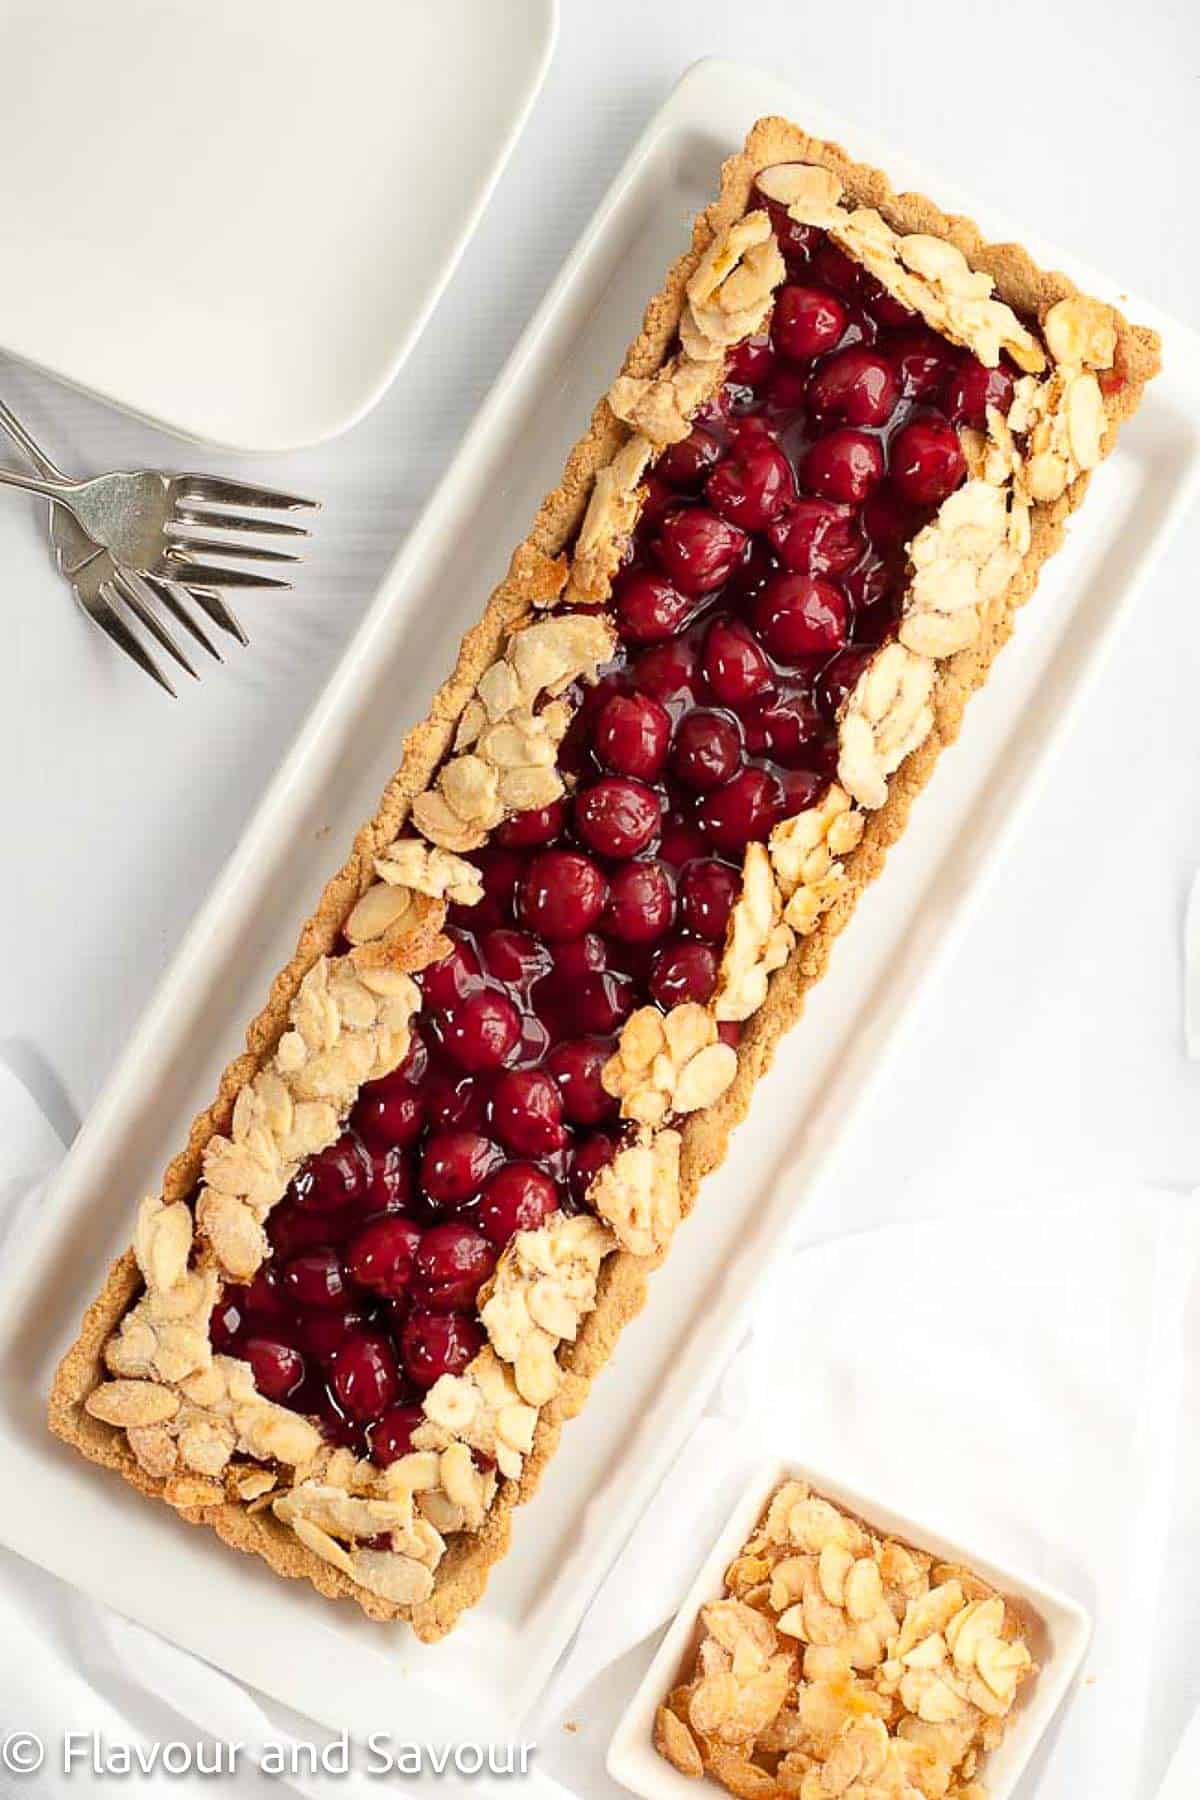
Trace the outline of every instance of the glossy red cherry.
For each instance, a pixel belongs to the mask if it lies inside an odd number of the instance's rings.
[[[864,275],[863,267],[827,238],[822,238],[815,248],[812,259],[813,272],[825,283],[841,294],[856,295],[861,291]]]
[[[608,776],[577,793],[574,811],[575,830],[586,845],[598,854],[613,858],[628,858],[645,848],[658,833],[661,816],[661,804],[656,793],[642,783],[625,777]]]
[[[301,1210],[292,1199],[285,1198],[270,1214],[267,1224],[268,1238],[279,1260],[284,1262],[310,1249],[325,1248],[340,1234],[343,1223],[352,1224],[355,1216],[355,1208],[349,1207],[324,1213]]]
[[[549,1155],[562,1147],[566,1136],[561,1097],[552,1076],[540,1069],[507,1071],[497,1080],[492,1099],[492,1127],[496,1136],[507,1149],[525,1157]]]
[[[804,454],[798,469],[800,484],[811,492],[824,498],[851,504],[861,504],[884,472],[884,455],[878,440],[857,429],[847,427],[836,429],[817,439]]]
[[[271,1262],[262,1265],[250,1283],[243,1289],[227,1288],[225,1294],[239,1297],[244,1309],[256,1327],[271,1324],[279,1324],[289,1316],[290,1310],[283,1288],[280,1270]]]
[[[478,1224],[492,1245],[502,1248],[517,1231],[537,1230],[558,1206],[558,1191],[552,1178],[532,1162],[513,1162],[505,1165],[488,1182],[478,1208]]]
[[[654,555],[669,578],[684,594],[697,595],[714,589],[727,579],[743,552],[746,541],[745,533],[707,508],[683,506],[673,509],[665,515],[652,545]]]
[[[920,527],[921,520],[912,506],[889,481],[883,481],[871,494],[862,511],[863,526],[870,541],[879,550],[886,551],[907,543]]]
[[[671,767],[677,778],[692,790],[705,791],[718,786],[733,775],[741,761],[742,739],[738,725],[728,714],[707,709],[698,709],[685,715],[677,727],[671,753]]]
[[[814,805],[827,785],[827,775],[812,769],[800,769],[786,772],[780,777],[783,795],[780,818],[789,818],[807,810]]]
[[[785,567],[796,572],[816,575],[841,573],[852,566],[862,553],[862,540],[857,527],[857,515],[852,507],[829,500],[803,496],[768,528],[768,539]]]
[[[424,1100],[421,1090],[405,1083],[388,1085],[377,1083],[363,1087],[351,1116],[351,1127],[369,1152],[382,1151],[394,1146],[414,1143],[424,1124]]]
[[[416,1086],[423,1081],[429,1065],[429,1047],[425,1036],[415,1024],[411,1029],[408,1047],[402,1060],[388,1076],[384,1077],[379,1085]]]
[[[426,1006],[439,1012],[450,1012],[478,986],[481,973],[479,959],[469,943],[458,939],[448,955],[421,971],[420,982]]]
[[[859,287],[859,300],[871,316],[881,324],[895,328],[905,327],[919,323],[919,316],[890,293],[878,279],[863,270],[860,274]]]
[[[766,333],[756,333],[742,340],[728,353],[726,363],[726,379],[741,385],[758,387],[768,378],[775,364],[775,355],[770,336]]]
[[[413,1296],[411,1290],[407,1294],[382,1303],[393,1342],[398,1343],[405,1323],[413,1308]]]
[[[746,713],[744,720],[747,746],[753,754],[768,756],[787,770],[810,760],[814,749],[824,735],[824,723],[818,708],[804,693],[768,694]]]
[[[666,706],[695,703],[702,680],[697,649],[689,642],[678,639],[644,650],[634,665],[633,676],[637,689],[657,699]]]
[[[900,332],[888,341],[890,354],[902,394],[909,399],[927,400],[933,397],[954,374],[957,368],[956,353],[949,344],[927,328],[918,327]]]
[[[707,853],[707,846],[693,819],[676,810],[665,816],[659,849],[661,858],[670,868],[680,868],[694,857]]]
[[[728,454],[753,442],[778,443],[774,427],[763,411],[740,412],[730,418],[727,428],[726,454]]]
[[[737,709],[746,705],[773,682],[771,667],[755,637],[741,620],[719,616],[712,621],[705,636],[703,652],[703,669],[707,684],[717,702]]]
[[[568,1188],[574,1207],[579,1208],[585,1205],[589,1188],[600,1171],[611,1163],[619,1147],[617,1137],[605,1132],[595,1132],[576,1144],[568,1174]]]
[[[427,1115],[431,1130],[463,1128],[474,1131],[480,1130],[486,1121],[488,1095],[486,1085],[478,1077],[456,1074],[449,1069],[439,1069],[430,1075],[424,1087]]]
[[[479,1326],[465,1313],[440,1314],[414,1308],[403,1327],[401,1349],[405,1371],[413,1382],[423,1388],[430,1388],[445,1374],[460,1375],[483,1345],[483,1335]]]
[[[231,1287],[225,1289],[219,1298],[211,1316],[210,1325],[210,1336],[213,1347],[221,1354],[236,1354],[241,1341],[241,1334],[246,1322],[246,1315],[242,1289]]]
[[[673,585],[665,576],[648,569],[631,569],[621,574],[614,583],[612,600],[619,636],[628,643],[651,643],[671,638],[681,628],[694,607],[694,599]]]
[[[274,1402],[284,1402],[303,1382],[306,1370],[303,1356],[292,1345],[263,1337],[253,1337],[244,1341],[240,1353],[251,1366],[257,1391],[267,1399]]]
[[[652,999],[665,1010],[685,1002],[707,1003],[715,987],[719,963],[715,951],[706,943],[681,940],[666,946],[656,954],[650,975],[649,988]]]
[[[634,983],[627,975],[607,971],[584,976],[569,998],[569,1019],[572,1028],[602,1035],[617,1030],[633,1009],[635,1001]]]
[[[943,419],[931,417],[912,421],[897,434],[891,448],[891,479],[902,497],[917,506],[932,507],[939,505],[961,482],[966,472],[966,464],[954,429]]]
[[[386,1151],[371,1153],[372,1178],[365,1195],[356,1208],[358,1215],[364,1218],[377,1213],[393,1213],[405,1210],[411,1196],[413,1183],[412,1165],[409,1156],[403,1148],[394,1146]]]
[[[593,729],[593,741],[596,754],[605,766],[618,774],[651,781],[659,772],[664,762],[671,729],[671,718],[665,707],[649,695],[636,693],[629,695],[616,694],[608,699],[598,716]]]
[[[783,426],[792,421],[806,406],[810,372],[795,363],[779,362],[768,383],[765,398],[766,409]]]
[[[780,512],[796,492],[790,463],[778,445],[769,436],[747,436],[736,443],[734,448],[708,479],[705,490],[707,501],[720,516],[746,531],[760,531]]]
[[[517,1061],[524,1066],[530,1066],[542,1060],[549,1046],[550,1037],[547,1025],[534,1010],[524,1014],[522,1020],[522,1037]]]
[[[515,887],[523,866],[523,859],[517,852],[489,845],[474,853],[472,858],[479,870],[484,890],[484,900],[467,910],[471,930],[477,933],[512,922]]]
[[[430,1199],[443,1206],[458,1207],[474,1198],[500,1158],[499,1149],[489,1138],[469,1129],[438,1132],[429,1138],[421,1161],[421,1185]]]
[[[827,715],[833,718],[847,695],[852,691],[874,654],[873,650],[852,647],[843,651],[829,663],[822,672],[818,688],[818,698]]]
[[[296,1339],[303,1352],[321,1362],[326,1362],[348,1337],[359,1332],[365,1324],[365,1315],[359,1306],[345,1304],[336,1308],[306,1311],[299,1316],[294,1328]]]
[[[1012,403],[1015,379],[1004,366],[989,368],[973,357],[967,357],[945,384],[945,409],[952,423],[982,429],[986,426],[986,414],[989,406],[1006,415]]]
[[[348,1243],[346,1260],[350,1274],[358,1285],[389,1298],[397,1298],[406,1292],[411,1282],[415,1258],[422,1240],[421,1229],[411,1220],[401,1216],[385,1216],[369,1223]]]
[[[649,470],[644,478],[643,484],[645,492],[640,518],[640,522],[647,525],[657,522],[677,499],[677,491],[661,478],[656,470]]]
[[[813,377],[809,391],[809,403],[814,413],[841,419],[853,426],[880,426],[890,418],[899,397],[899,386],[892,366],[886,358],[875,351],[860,345],[845,348],[826,360]]]
[[[414,1267],[413,1300],[416,1307],[442,1313],[468,1310],[474,1306],[479,1289],[494,1271],[497,1259],[496,1247],[481,1231],[460,1221],[453,1221],[431,1227],[423,1236]]]
[[[637,861],[628,863],[614,874],[611,881],[608,901],[602,921],[605,932],[623,942],[637,944],[652,942],[669,930],[674,917],[674,890],[669,874],[659,862]]]
[[[550,954],[545,945],[530,933],[513,928],[499,927],[486,934],[480,942],[481,955],[488,972],[511,988],[526,988],[546,973],[550,965]]]
[[[524,926],[552,943],[579,936],[597,923],[607,896],[607,883],[600,870],[590,857],[576,851],[553,849],[537,853],[527,865],[518,889],[518,909]]]
[[[680,922],[686,929],[707,942],[723,944],[729,915],[740,891],[740,876],[729,866],[714,858],[695,859],[684,869],[680,877],[679,900]]]
[[[842,579],[841,585],[849,598],[856,615],[863,613],[878,602],[894,594],[896,585],[893,572],[880,560],[865,561]],[[857,641],[859,635],[856,628],[855,635]]]
[[[559,1041],[547,1055],[547,1066],[559,1088],[565,1117],[573,1124],[595,1125],[615,1111],[617,1102],[604,1088],[602,1078],[603,1067],[612,1053],[613,1046],[609,1040],[596,1037],[584,1037]]]
[[[766,840],[778,816],[782,797],[778,781],[765,770],[747,766],[726,783],[703,797],[697,810],[697,824],[712,848],[724,855],[740,856],[749,842]]]
[[[604,970],[607,965],[607,946],[605,938],[598,932],[590,931],[579,937],[556,945],[553,952],[553,965],[556,973],[569,983],[589,973]]]
[[[847,320],[845,307],[836,295],[823,288],[798,285],[784,285],[777,295],[772,321],[772,337],[777,348],[785,356],[795,361],[805,361],[834,349],[844,332]]]
[[[295,1204],[305,1210],[320,1211],[335,1210],[361,1197],[370,1179],[370,1164],[365,1152],[352,1133],[344,1133],[335,1143],[310,1158],[292,1185]]]
[[[751,599],[780,567],[779,560],[763,537],[753,538],[748,554],[738,566],[724,590],[723,598],[726,609],[737,614],[743,612]]]
[[[820,235],[816,228],[803,224],[791,219],[786,207],[756,192],[756,204],[765,206],[769,214],[773,233],[779,248],[790,268],[803,265],[819,241]]]
[[[445,1022],[443,1040],[447,1051],[458,1065],[470,1072],[500,1068],[511,1059],[520,1041],[521,1021],[516,1007],[506,994],[495,990],[483,989],[472,994],[451,1012]]]
[[[346,1273],[338,1253],[332,1248],[311,1250],[293,1258],[283,1266],[284,1291],[292,1301],[306,1307],[337,1307],[348,1299]]]
[[[890,641],[895,635],[899,620],[899,595],[889,592],[881,601],[856,609],[854,636],[855,646],[878,647]]]
[[[342,1409],[361,1424],[377,1418],[395,1402],[400,1389],[400,1378],[394,1349],[390,1341],[378,1335],[364,1333],[349,1337],[331,1358],[330,1383]]]
[[[391,1407],[376,1420],[370,1430],[370,1459],[377,1467],[384,1468],[410,1453],[412,1449],[412,1433],[426,1421],[421,1406],[405,1405]]]
[[[694,427],[687,438],[668,447],[656,465],[655,473],[671,487],[682,492],[698,493],[707,476],[719,461],[721,452],[719,441],[703,427]]]
[[[560,798],[546,808],[529,810],[514,814],[500,824],[495,831],[495,840],[508,849],[521,849],[537,847],[549,843],[559,836],[563,828],[566,810],[565,802]]]
[[[755,631],[772,656],[788,664],[808,656],[833,653],[846,643],[850,612],[843,591],[827,579],[804,574],[788,573],[773,577],[754,600],[751,615]]]

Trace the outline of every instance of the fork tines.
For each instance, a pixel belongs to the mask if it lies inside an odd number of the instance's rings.
[[[272,489],[257,487],[232,480],[192,474],[175,477],[175,484],[179,498],[185,502],[194,500],[210,504],[288,511],[319,509],[321,503]]]
[[[254,536],[308,537],[306,527],[273,517],[254,517],[254,512],[288,512],[314,509],[318,503],[274,490],[221,478],[190,474],[172,479],[170,514],[164,530],[168,540],[163,556],[165,571],[175,578],[211,588],[289,588],[289,582],[203,560],[207,558],[230,558],[237,561],[282,564],[300,561],[298,554],[253,542]],[[245,514],[217,510],[224,507],[246,508]],[[228,537],[201,535],[207,532],[229,533]]]

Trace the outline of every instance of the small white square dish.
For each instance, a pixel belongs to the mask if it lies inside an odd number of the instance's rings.
[[[0,344],[6,352],[173,432],[230,450],[283,452],[345,431],[378,401],[412,348],[466,245],[540,89],[555,41],[558,0],[344,0],[210,0],[202,7],[137,0],[83,6],[73,0],[0,0],[0,64],[7,77],[0,127],[5,206],[0,248]]]
[[[693,1643],[700,1609],[723,1594],[726,1569],[755,1528],[776,1488],[785,1480],[798,1479],[873,1530],[945,1561],[968,1568],[1018,1607],[1037,1670],[1015,1705],[1002,1743],[982,1761],[979,1774],[990,1800],[1010,1800],[1078,1673],[1091,1635],[1091,1619],[1083,1607],[1066,1594],[988,1555],[986,1544],[965,1545],[818,1470],[789,1459],[774,1461],[761,1468],[746,1489],[708,1555],[614,1733],[607,1756],[607,1772],[623,1787],[643,1800],[692,1800],[700,1793],[723,1794],[728,1791],[713,1781],[698,1782],[672,1766],[653,1747],[655,1713],[678,1680]]]

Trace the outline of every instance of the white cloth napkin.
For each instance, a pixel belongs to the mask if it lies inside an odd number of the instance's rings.
[[[1200,1209],[1191,1202],[1147,1189],[905,1224],[809,1245],[780,1257],[758,1327],[592,1605],[534,1725],[552,1773],[590,1800],[619,1793],[602,1771],[606,1740],[704,1555],[756,1465],[787,1452],[957,1539],[1065,1588],[1094,1614],[1096,1632],[1075,1697],[1022,1789],[1022,1800],[1128,1800],[1147,1791],[1141,1777],[1155,1616],[1172,1491],[1183,1359],[1182,1327],[1196,1266]]]
[[[528,1795],[616,1796],[602,1769],[608,1736],[704,1553],[757,1461],[789,1450],[956,1536],[1037,1571],[1077,1595],[1096,1614],[1096,1633],[1083,1684],[1027,1800],[1129,1800],[1136,1794],[1150,1660],[1145,1649],[1155,1606],[1170,1493],[1181,1365],[1181,1321],[1197,1258],[1196,1206],[1149,1190],[907,1225],[819,1242],[821,1214],[810,1214],[808,1246],[781,1257],[757,1327],[589,1610],[539,1713],[521,1732],[540,1744]],[[34,1731],[53,1744],[65,1727],[126,1745],[203,1737],[246,1743],[252,1753],[219,1788],[234,1800],[269,1792],[366,1800],[380,1785],[361,1776],[265,1780],[253,1767],[252,1747],[265,1741],[327,1743],[328,1734],[5,1551],[0,1553],[0,1725]],[[23,1209],[37,1207],[62,1146],[22,1084],[0,1064],[0,1248]],[[30,1800],[59,1796],[63,1777],[49,1766],[19,1787]],[[191,1783],[160,1775],[136,1781],[137,1791],[168,1799]],[[436,1783],[441,1796],[483,1792],[448,1778]],[[1185,1768],[1179,1795],[1197,1787]]]

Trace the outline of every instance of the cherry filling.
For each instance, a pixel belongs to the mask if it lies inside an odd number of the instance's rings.
[[[730,353],[723,387],[648,478],[649,497],[611,599],[620,648],[595,685],[577,687],[559,763],[572,780],[571,797],[507,820],[475,857],[486,893],[477,907],[449,907],[450,955],[418,976],[424,1003],[403,1065],[362,1091],[340,1141],[307,1163],[267,1222],[274,1258],[247,1287],[226,1286],[212,1320],[214,1346],[249,1360],[262,1393],[319,1420],[330,1439],[386,1464],[407,1451],[423,1393],[443,1374],[461,1372],[484,1342],[476,1301],[513,1233],[537,1228],[556,1208],[573,1213],[622,1140],[616,1105],[601,1076],[628,1015],[649,1001],[663,1008],[711,998],[746,845],[817,801],[837,767],[836,710],[877,647],[894,633],[906,574],[906,545],[966,474],[956,431],[1011,403],[1012,371],[987,370],[908,314],[815,229],[795,226],[771,207],[788,271],[768,329]]]

